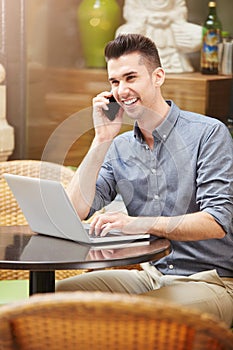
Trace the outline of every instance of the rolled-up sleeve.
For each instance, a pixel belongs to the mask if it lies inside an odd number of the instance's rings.
[[[224,124],[218,123],[207,133],[205,138],[203,138],[198,157],[197,168],[197,193],[196,198],[200,209],[209,213],[213,216],[218,223],[222,226],[226,233],[233,234],[232,229],[233,207],[233,142],[230,134]]]

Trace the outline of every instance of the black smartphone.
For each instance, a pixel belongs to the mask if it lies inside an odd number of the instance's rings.
[[[108,98],[110,102],[108,105],[109,110],[104,110],[103,108],[103,110],[105,114],[108,118],[109,120],[113,121],[115,119],[116,115],[118,112],[120,108],[120,105],[118,104],[113,96],[113,95],[109,98]]]

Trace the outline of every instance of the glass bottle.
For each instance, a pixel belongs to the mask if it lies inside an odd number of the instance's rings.
[[[233,138],[233,117],[230,118],[228,118],[227,123],[228,128]]]
[[[116,29],[117,29],[120,24],[121,17],[120,8],[116,0],[83,0],[78,8],[77,15],[78,22],[78,26],[80,31],[80,39],[86,66],[91,67],[101,68],[106,66],[104,55],[104,48],[108,41],[114,39]]]
[[[201,74],[218,74],[218,45],[221,41],[222,24],[217,15],[216,6],[216,1],[209,1],[208,5],[209,11],[206,21],[204,23],[202,31],[202,37],[201,60]]]

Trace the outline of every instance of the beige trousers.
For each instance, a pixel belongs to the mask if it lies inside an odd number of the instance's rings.
[[[148,296],[158,298],[176,303],[185,306],[194,308],[203,312],[207,312],[213,314],[226,323],[231,328],[233,321],[233,278],[220,278],[215,270],[201,272],[190,276],[177,276],[163,275],[154,267],[146,263],[141,265],[143,269],[142,271],[121,269],[121,270],[101,270],[87,273],[56,282],[56,291],[75,291],[79,290],[90,291],[97,291],[136,294],[144,294]]]

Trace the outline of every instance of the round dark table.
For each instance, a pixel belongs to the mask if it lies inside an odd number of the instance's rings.
[[[82,269],[97,269],[135,264],[157,260],[169,254],[171,250],[170,242],[166,239],[155,238],[143,243],[139,242],[125,243],[105,247],[101,246],[93,246],[47,236],[35,234],[28,226],[2,226],[0,229],[0,269],[26,270],[30,270],[30,295],[37,293],[52,292],[55,290],[55,270]]]

